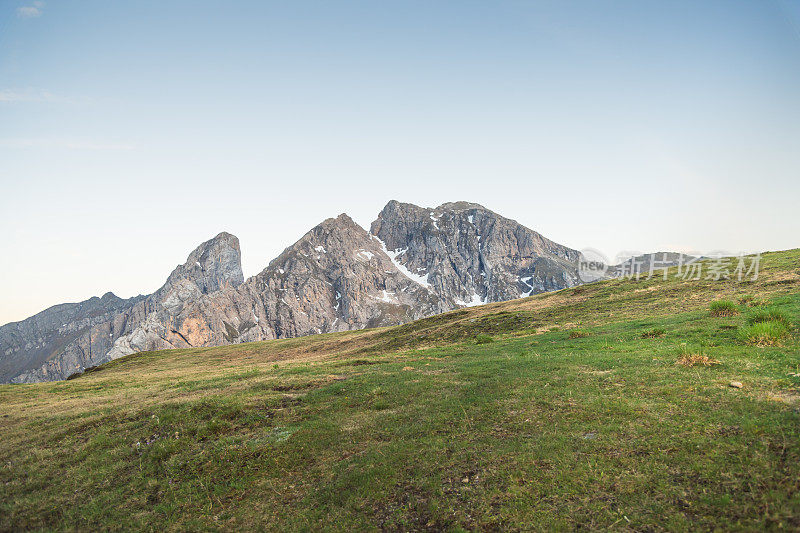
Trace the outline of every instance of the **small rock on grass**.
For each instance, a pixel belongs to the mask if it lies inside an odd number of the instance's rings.
[[[743,386],[743,384],[741,382],[737,381],[731,381],[729,384],[730,387],[737,388],[742,388]]]

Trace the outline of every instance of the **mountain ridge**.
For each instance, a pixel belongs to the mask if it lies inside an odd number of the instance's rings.
[[[581,284],[576,267],[579,253],[474,202],[446,202],[432,209],[390,200],[367,231],[344,213],[324,220],[275,257],[261,271],[245,280],[241,267],[241,251],[238,238],[224,231],[198,246],[154,293],[116,302],[107,313],[76,317],[72,322],[85,322],[65,344],[59,336],[44,332],[38,350],[25,349],[36,332],[12,334],[11,324],[0,327],[0,381],[27,382],[63,379],[86,368],[139,351],[228,344],[398,324],[450,310],[490,302],[507,300]]]

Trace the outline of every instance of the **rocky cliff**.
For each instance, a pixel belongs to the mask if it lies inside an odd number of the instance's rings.
[[[90,367],[137,351],[219,345],[397,324],[464,306],[516,298],[576,285],[578,252],[547,239],[536,232],[479,205],[464,202],[448,203],[432,209],[393,201],[388,203],[367,232],[345,214],[323,221],[272,261],[262,272],[244,281],[241,269],[239,241],[225,232],[199,246],[168,278],[164,286],[151,295],[124,300],[109,295],[78,304],[54,307],[28,320],[0,327],[0,381],[26,382],[61,379]],[[65,339],[59,331],[75,332]]]

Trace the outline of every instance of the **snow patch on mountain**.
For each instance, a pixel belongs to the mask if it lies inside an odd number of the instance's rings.
[[[526,297],[531,296],[532,292],[533,294],[534,287],[530,282],[531,278],[532,279],[531,275],[526,277],[520,277],[519,280],[521,282],[529,288],[529,291],[521,295],[522,297]]]
[[[466,307],[471,307],[481,305],[487,303],[486,299],[481,299],[480,295],[475,291],[469,301],[465,301],[458,299],[455,300],[455,303],[461,306]]]
[[[384,242],[373,234],[372,238],[376,240],[381,246],[382,251],[387,255],[397,269],[399,271],[408,278],[417,283],[430,290],[431,286],[428,280],[428,274],[422,275],[411,272],[409,269],[399,262],[398,257],[404,254],[409,249],[388,250]]]

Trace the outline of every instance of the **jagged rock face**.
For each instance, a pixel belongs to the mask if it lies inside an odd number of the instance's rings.
[[[115,341],[113,348],[109,351],[108,358],[112,359],[140,351],[185,347],[193,345],[179,332],[180,319],[185,309],[208,295],[224,289],[234,289],[243,283],[243,275],[241,267],[241,253],[238,238],[225,232],[203,243],[192,252],[185,263],[175,268],[161,288],[131,309],[127,332]]]
[[[36,344],[38,330],[32,326],[7,325],[0,330],[0,381],[26,382],[61,379],[87,368],[137,351],[219,345],[397,324],[465,306],[510,299],[578,284],[576,269],[578,252],[548,240],[541,235],[474,203],[447,203],[432,210],[392,201],[384,208],[368,233],[344,214],[324,221],[274,259],[261,273],[243,281],[238,239],[224,232],[199,246],[168,278],[164,286],[151,295],[128,300],[110,299],[102,312],[85,310],[58,320],[50,309],[22,323],[59,322],[80,333],[65,346],[58,337]]]
[[[237,287],[244,281],[241,265],[241,252],[238,238],[226,232],[222,232],[212,239],[198,246],[189,256],[186,263],[175,268],[168,278],[165,284],[153,296],[155,300],[162,301],[166,307],[178,305],[182,302],[196,298],[200,294],[207,294],[229,286]],[[179,310],[173,309],[173,313]]]
[[[426,276],[436,293],[463,305],[507,300],[572,286],[579,283],[576,267],[579,256],[578,252],[548,240],[536,232],[501,216],[477,204],[462,202],[444,204],[432,210],[392,201],[385,207],[371,227],[371,233],[378,237],[406,268],[415,273]]]

